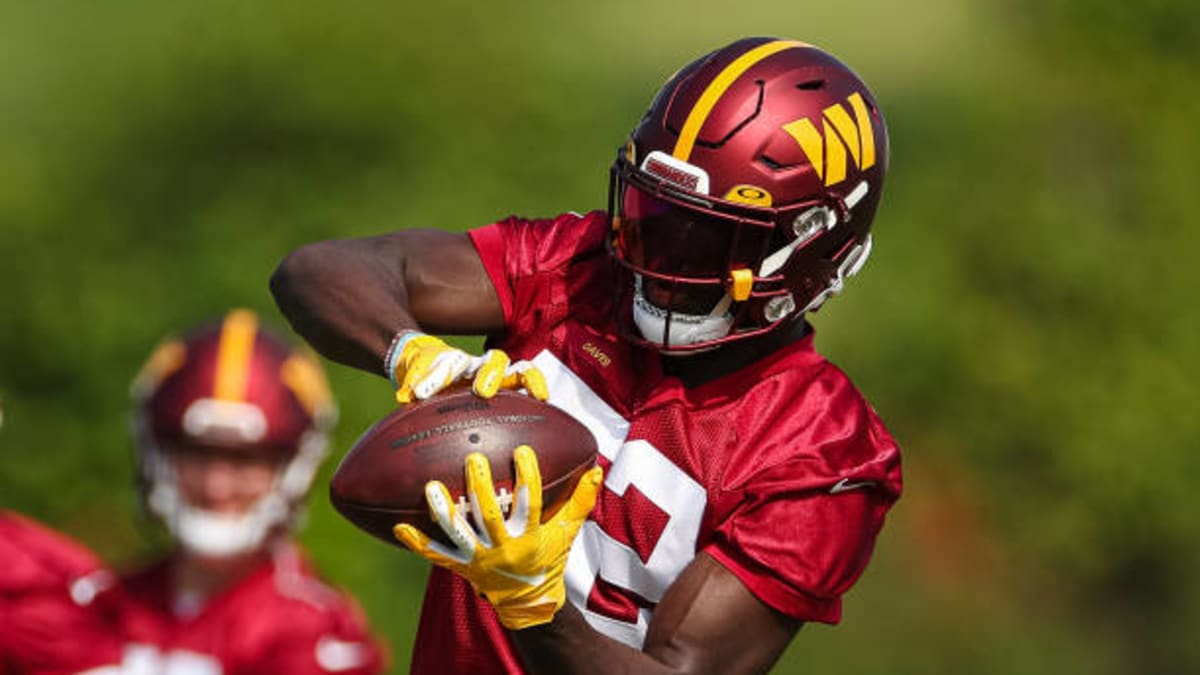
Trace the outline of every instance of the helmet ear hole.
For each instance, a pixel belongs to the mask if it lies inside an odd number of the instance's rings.
[[[800,90],[813,91],[823,89],[826,83],[825,80],[819,79],[814,80],[810,80],[797,84],[796,88]]]

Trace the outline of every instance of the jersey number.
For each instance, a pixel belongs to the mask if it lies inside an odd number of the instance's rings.
[[[638,513],[624,513],[628,500],[627,492],[632,486],[668,517],[658,537],[647,550],[638,551],[608,535],[594,520],[586,522],[570,553],[566,573],[569,599],[597,630],[625,643],[640,648],[653,610],[648,608],[639,609],[636,624],[587,609],[587,601],[599,579],[618,590],[622,589],[650,603],[658,603],[666,590],[693,558],[706,499],[705,489],[646,440],[633,440],[622,445],[607,473],[604,486],[624,502],[621,506],[609,503],[606,508],[617,507],[623,518],[637,519]]]
[[[132,643],[125,645],[122,662],[119,666],[110,666],[87,671],[80,675],[220,675],[224,672],[219,661],[212,656],[179,649],[162,651],[155,645]]]

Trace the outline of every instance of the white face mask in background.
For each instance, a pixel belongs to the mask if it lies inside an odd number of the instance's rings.
[[[270,531],[285,521],[288,514],[287,505],[275,494],[268,494],[261,499],[245,514],[231,515],[212,512],[181,504],[174,510],[173,520],[167,525],[183,547],[197,555],[217,558],[234,556],[254,551],[264,544]]]

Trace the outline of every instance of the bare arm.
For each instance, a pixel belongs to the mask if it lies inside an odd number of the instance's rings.
[[[655,612],[642,652],[595,632],[573,605],[565,604],[551,623],[510,633],[528,671],[535,673],[712,673],[731,674],[767,672],[803,624],[778,613],[756,598],[733,573],[704,553],[699,555],[670,587]]]
[[[502,306],[468,235],[416,228],[369,238],[322,241],[304,246],[290,253],[279,265],[270,279],[270,288],[278,307],[296,331],[323,355],[335,361],[381,375],[383,356],[396,332],[409,327],[440,334],[488,334],[504,329]]]

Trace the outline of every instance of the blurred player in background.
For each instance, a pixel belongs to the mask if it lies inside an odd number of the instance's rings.
[[[254,313],[236,309],[219,322],[203,325],[158,347],[134,382],[133,428],[143,505],[166,526],[176,545],[168,556],[145,569],[119,579],[83,546],[18,514],[0,511],[0,673],[43,674],[87,672],[96,675],[199,675],[281,673],[346,673],[364,675],[383,671],[383,657],[353,600],[318,580],[290,535],[303,499],[325,454],[335,409],[318,362],[260,328]]]
[[[432,511],[456,547],[438,545],[410,526],[396,526],[396,537],[433,564],[413,657],[413,672],[744,673],[767,671],[805,621],[839,621],[842,597],[864,570],[887,511],[902,490],[898,449],[873,410],[844,374],[814,351],[812,326],[805,320],[861,269],[871,250],[871,229],[889,156],[884,118],[865,84],[840,61],[816,47],[790,40],[751,37],[688,63],[668,81],[621,149],[610,173],[609,210],[539,219],[512,217],[465,234],[413,229],[373,238],[316,243],[290,254],[271,280],[276,300],[297,331],[330,358],[391,377],[401,403],[429,396],[458,379],[470,379],[477,394],[490,397],[498,387],[521,387],[571,412],[588,426],[599,442],[603,475],[582,478],[571,503],[544,525],[528,493],[506,520],[492,489],[486,462],[467,461],[469,516],[456,507],[437,480],[426,487]],[[490,349],[481,357],[470,356],[425,333],[486,334]],[[536,460],[518,454],[515,461],[526,491],[537,488]]]
[[[263,328],[250,310],[233,310],[219,322],[203,325],[159,345],[135,380],[133,427],[142,496],[146,509],[163,523],[177,545],[165,559],[122,579],[121,628],[124,641],[123,672],[210,674],[315,673],[376,673],[383,669],[381,652],[368,633],[362,614],[351,598],[319,581],[290,534],[315,474],[325,456],[335,409],[321,367],[310,354],[297,350]]]

